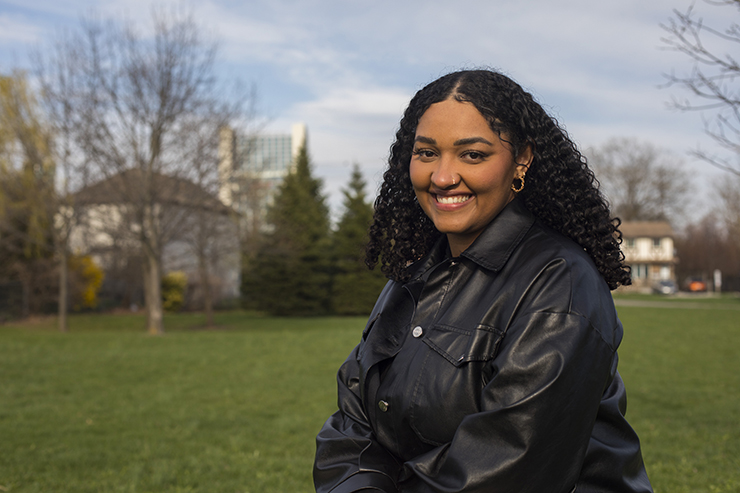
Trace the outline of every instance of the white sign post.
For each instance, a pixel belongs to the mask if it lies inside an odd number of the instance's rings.
[[[715,269],[713,274],[714,280],[714,290],[717,294],[721,292],[722,282],[722,277],[721,272],[719,269]]]

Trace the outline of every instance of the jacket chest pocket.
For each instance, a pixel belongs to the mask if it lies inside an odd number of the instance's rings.
[[[495,357],[504,332],[493,327],[480,325],[474,329],[465,329],[443,325],[436,325],[422,339],[428,348],[424,353],[423,360],[414,384],[410,419],[412,426],[420,439],[429,444],[439,445],[450,441],[464,417],[480,411],[481,392],[490,378],[490,366],[488,362]]]
[[[488,361],[494,357],[504,332],[489,326],[481,325],[472,330],[463,329],[442,325],[438,325],[433,327],[428,335],[423,340],[428,346],[454,366],[459,367],[467,363],[477,361]]]

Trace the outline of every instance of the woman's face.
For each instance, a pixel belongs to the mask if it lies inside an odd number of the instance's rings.
[[[420,119],[416,130],[413,153],[410,165],[410,178],[419,203],[438,230],[447,236],[453,256],[457,256],[468,247],[488,224],[516,196],[510,187],[515,177],[521,177],[532,160],[532,152],[528,147],[516,160],[508,143],[503,142],[489,126],[487,121],[471,103],[449,99],[430,106]]]

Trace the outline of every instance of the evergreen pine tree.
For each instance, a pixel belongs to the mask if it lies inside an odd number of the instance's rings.
[[[363,261],[368,229],[372,221],[373,207],[366,199],[364,180],[358,166],[355,164],[347,190],[343,190],[344,198],[344,211],[333,238],[333,247],[335,271],[332,293],[332,306],[336,314],[351,315],[369,315],[380,292],[387,281],[379,269],[369,270]]]
[[[272,230],[264,235],[258,252],[246,267],[244,274],[244,295],[251,298],[259,309],[275,315],[313,315],[327,313],[329,308],[330,256],[329,225],[328,209],[320,190],[322,181],[313,177],[305,145],[300,151],[293,170],[284,179],[277,192],[267,219]]]

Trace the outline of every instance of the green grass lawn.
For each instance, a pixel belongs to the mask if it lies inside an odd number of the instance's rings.
[[[219,330],[203,330],[202,316],[177,314],[166,319],[167,334],[162,337],[146,336],[141,316],[75,316],[70,320],[70,334],[56,334],[53,319],[0,327],[0,492],[295,492],[312,491],[311,473],[315,434],[336,406],[335,371],[358,340],[365,321],[361,318],[270,318],[236,312],[218,314]],[[629,399],[628,416],[641,437],[646,464],[656,492],[740,492],[740,310],[714,310],[709,304],[706,309],[619,307],[626,333],[621,352],[620,370],[627,384]]]
[[[620,349],[620,371],[624,377],[628,393],[628,417],[641,438],[645,461],[656,492],[740,492],[740,310],[714,309],[702,309],[618,307],[626,336]]]

